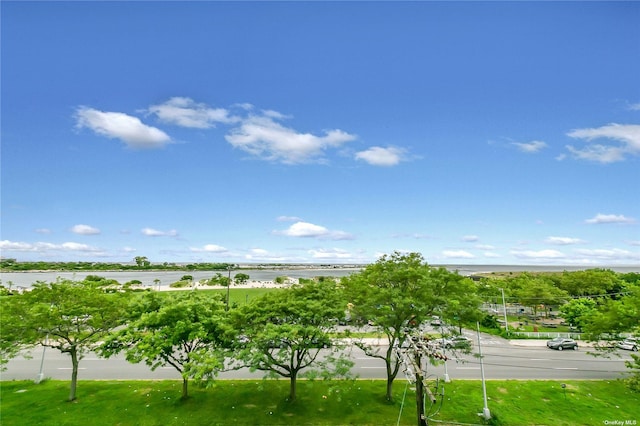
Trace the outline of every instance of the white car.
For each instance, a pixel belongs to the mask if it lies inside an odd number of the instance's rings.
[[[620,342],[618,342],[617,347],[621,349],[634,351],[638,351],[638,350],[640,346],[640,340],[639,338],[635,338],[631,337],[633,338],[627,338],[624,340]]]

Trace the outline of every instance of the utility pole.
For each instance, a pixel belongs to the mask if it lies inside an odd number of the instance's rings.
[[[411,384],[415,381],[416,391],[416,404],[417,426],[428,426],[428,418],[424,408],[427,397],[432,406],[438,401],[426,384],[425,376],[426,374],[426,363],[423,363],[423,356],[445,360],[447,358],[442,354],[438,353],[435,347],[429,345],[430,342],[419,339],[416,343],[409,335],[406,338],[410,345],[406,350],[402,351],[396,347],[396,354],[405,366],[405,374]]]
[[[505,324],[505,330],[508,334],[508,323],[507,316],[505,299],[504,290],[502,287],[501,289],[503,305],[504,318]]]

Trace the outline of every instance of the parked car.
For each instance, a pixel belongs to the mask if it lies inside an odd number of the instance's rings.
[[[559,337],[555,338],[546,342],[547,347],[551,349],[555,349],[560,351],[564,349],[569,349],[578,350],[578,344],[574,339]]]
[[[617,343],[617,347],[621,349],[634,351],[638,351],[640,346],[640,339],[638,338],[631,337]]]
[[[448,338],[443,339],[442,343],[442,347],[447,348],[466,349],[471,347],[471,340],[465,336],[459,335],[461,336],[455,336]]]

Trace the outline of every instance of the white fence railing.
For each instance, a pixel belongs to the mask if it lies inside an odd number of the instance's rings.
[[[509,334],[531,338],[549,338],[562,337],[571,338],[577,340],[581,340],[581,333],[563,332],[512,332]]]

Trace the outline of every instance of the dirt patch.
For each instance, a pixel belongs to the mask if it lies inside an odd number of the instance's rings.
[[[507,394],[508,392],[508,390],[506,388],[500,387],[496,389],[499,390],[497,391],[503,394]]]

